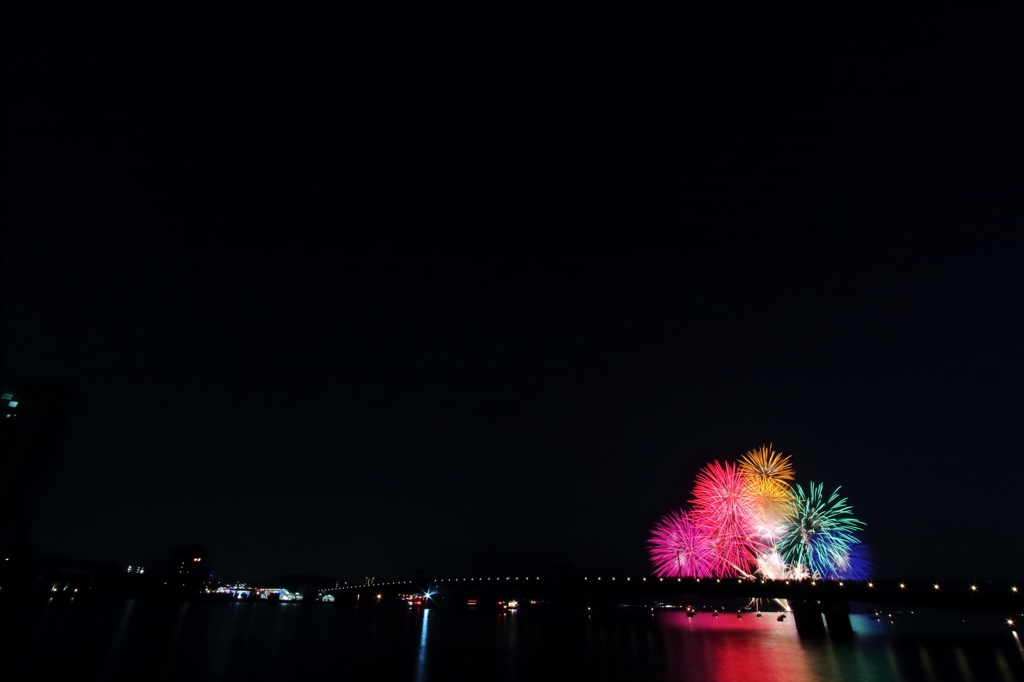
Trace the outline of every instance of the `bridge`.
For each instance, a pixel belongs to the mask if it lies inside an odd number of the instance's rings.
[[[801,635],[830,635],[836,637],[852,635],[849,604],[854,602],[899,607],[922,607],[991,610],[1004,613],[1010,621],[1024,609],[1017,584],[992,582],[864,581],[804,580],[662,578],[649,576],[587,576],[551,578],[521,576],[452,577],[426,580],[385,581],[343,586],[320,591],[321,595],[330,594],[340,601],[380,603],[397,597],[429,594],[436,605],[471,602],[487,603],[514,600],[522,604],[541,602],[559,605],[564,612],[579,611],[588,612],[614,605],[652,606],[659,604],[686,604],[695,602],[694,597],[773,601],[783,599]]]

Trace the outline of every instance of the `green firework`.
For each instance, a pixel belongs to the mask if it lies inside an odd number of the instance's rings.
[[[839,498],[839,487],[826,499],[822,496],[823,485],[811,482],[807,493],[798,485],[794,486],[794,497],[784,523],[784,531],[777,543],[777,549],[789,566],[804,568],[811,577],[826,579],[842,578],[849,564],[851,548],[860,542],[855,533],[863,528],[864,524],[852,516],[852,509],[845,497]]]

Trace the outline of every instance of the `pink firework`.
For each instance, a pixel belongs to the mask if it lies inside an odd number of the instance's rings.
[[[712,541],[701,525],[694,523],[691,514],[680,511],[671,513],[664,517],[654,529],[648,544],[651,559],[654,565],[654,575],[661,577],[694,577],[698,578],[713,577],[714,551]]]
[[[748,477],[737,465],[727,462],[723,464],[716,461],[702,469],[698,475],[693,493],[693,523],[702,527],[705,534],[709,537],[713,547],[713,561],[712,570],[715,576],[749,575],[754,568],[757,550],[762,548],[756,539],[756,501],[749,493]]]

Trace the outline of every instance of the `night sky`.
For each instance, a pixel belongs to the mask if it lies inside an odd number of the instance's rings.
[[[588,9],[384,5],[313,6],[86,8],[20,2],[4,22],[5,189],[3,374],[71,387],[77,396],[36,519],[33,539],[46,554],[130,564],[189,541],[207,546],[211,567],[243,578],[302,571],[340,577],[511,574],[565,564],[581,571],[645,572],[648,531],[663,514],[686,503],[699,466],[767,443],[793,456],[798,480],[844,486],[882,576],[998,579],[1024,576],[1022,477],[1024,349],[1024,7],[1009,5],[779,10],[735,5],[673,12],[601,4]]]

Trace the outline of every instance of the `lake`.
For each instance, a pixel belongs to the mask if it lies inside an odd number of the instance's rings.
[[[856,637],[849,641],[798,638],[791,617],[780,623],[774,614],[714,617],[706,612],[689,619],[683,611],[625,608],[595,616],[560,616],[526,611],[503,613],[305,603],[235,603],[77,600],[3,603],[0,679],[249,680],[408,680],[412,682],[460,680],[638,680],[756,682],[962,680],[972,682],[1024,680],[1024,653],[1018,636],[992,615],[941,613],[896,614],[892,620],[853,616]]]

